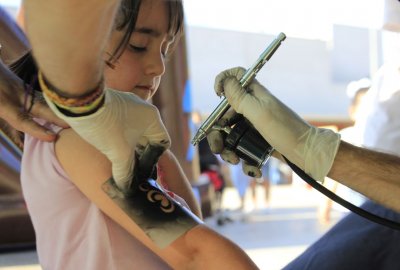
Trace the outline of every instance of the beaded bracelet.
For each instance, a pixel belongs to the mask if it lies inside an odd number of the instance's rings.
[[[103,104],[104,92],[104,82],[103,80],[99,83],[97,87],[88,94],[80,97],[74,98],[64,97],[56,92],[60,92],[53,87],[48,81],[46,81],[41,71],[38,71],[38,77],[39,83],[44,94],[58,107],[62,109],[70,112],[74,114],[83,114],[90,111],[94,111]]]

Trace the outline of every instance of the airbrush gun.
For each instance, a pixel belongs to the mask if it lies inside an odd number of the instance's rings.
[[[252,125],[247,119],[243,118],[232,126],[220,127],[214,126],[217,122],[226,112],[230,106],[225,98],[217,107],[201,126],[192,140],[192,144],[195,145],[205,138],[212,129],[221,131],[225,133],[224,143],[226,148],[235,152],[244,161],[259,168],[267,162],[274,149],[261,135]],[[400,223],[394,220],[382,217],[357,206],[338,196],[319,183],[287,159],[283,157],[291,169],[299,176],[311,186],[325,195],[337,203],[357,214],[372,221],[398,231],[400,231]],[[277,37],[261,55],[254,65],[244,74],[240,81],[241,86],[245,88],[253,80],[257,73],[276,51],[282,42],[286,38],[285,34],[281,33]]]
[[[240,84],[245,88],[254,79],[258,72],[263,66],[271,57],[275,52],[281,44],[281,42],[285,40],[286,36],[284,33],[280,33],[277,37],[260,56],[256,62],[246,72],[240,80]],[[230,106],[225,97],[218,106],[204,122],[199,129],[194,137],[191,142],[194,145],[198,144],[201,140],[205,138],[212,128],[216,123],[226,112]]]
[[[240,158],[251,164],[260,168],[261,166],[265,164],[272,153],[274,149],[254,128],[246,118],[237,123],[232,127],[225,127],[222,131],[226,132],[225,147],[230,150],[235,152]],[[255,77],[258,72],[271,57],[279,47],[286,37],[284,33],[280,33],[277,37],[260,56],[256,62],[249,68],[240,80],[241,87],[247,87]],[[226,113],[230,106],[225,97],[222,101],[212,113],[204,122],[201,126],[192,140],[192,144],[195,145],[205,138],[209,132],[213,129],[218,120]]]

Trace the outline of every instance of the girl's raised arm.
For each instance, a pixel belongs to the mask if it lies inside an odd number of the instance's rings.
[[[47,81],[56,88],[64,92],[65,96],[75,97],[83,95],[96,87],[101,80],[104,63],[102,55],[107,40],[113,24],[116,11],[120,2],[119,0],[26,0],[24,2],[26,31],[36,60]]]

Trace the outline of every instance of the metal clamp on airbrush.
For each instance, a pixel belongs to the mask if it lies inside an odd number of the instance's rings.
[[[232,127],[228,127],[222,130],[227,134],[225,141],[225,146],[236,153],[241,158],[251,164],[260,168],[263,164],[264,165],[274,150],[264,138],[254,128],[248,120],[244,119],[241,122],[237,123]],[[286,38],[285,33],[280,33],[277,37],[265,50],[254,64],[246,72],[240,80],[241,87],[247,87],[267,61],[268,61]],[[231,107],[225,97],[218,106],[204,122],[201,126],[192,140],[192,144],[195,145],[205,138],[209,132],[213,129],[217,122],[227,111]]]

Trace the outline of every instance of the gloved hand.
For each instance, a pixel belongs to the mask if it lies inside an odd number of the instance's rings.
[[[225,95],[229,103],[236,112],[244,115],[254,126],[267,141],[279,152],[316,180],[323,182],[324,178],[328,173],[333,163],[340,141],[340,135],[330,130],[317,128],[308,124],[289,108],[275,97],[266,89],[255,80],[245,90],[238,82],[245,72],[244,68],[232,68],[221,73],[216,77],[215,84],[215,90],[218,95]],[[209,139],[211,150],[221,151],[220,140],[212,138]],[[216,136],[215,133],[211,136]]]
[[[105,89],[105,104],[96,112],[88,116],[74,117],[68,117],[61,113],[53,103],[49,100],[47,101],[52,109],[59,117],[63,119],[83,138],[107,156],[112,164],[112,171],[114,179],[118,187],[123,190],[128,187],[132,178],[135,161],[135,150],[138,145],[146,145],[149,143],[162,145],[166,150],[170,144],[170,139],[166,129],[162,122],[157,108],[131,93],[121,92],[110,89]]]
[[[231,126],[242,119],[243,117],[237,114],[231,107],[217,122],[207,136],[207,140],[209,145],[212,152],[216,154],[220,154],[220,157],[227,162],[233,164],[237,164],[241,161],[239,157],[232,151],[224,147],[224,141],[225,139],[224,132],[222,132],[226,126]],[[243,172],[250,177],[259,178],[262,176],[262,172],[258,167],[251,165],[244,160],[243,159],[241,164]]]

